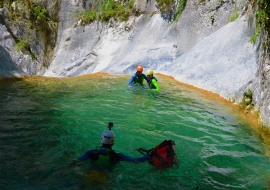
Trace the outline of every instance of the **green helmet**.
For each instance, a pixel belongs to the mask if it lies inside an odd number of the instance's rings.
[[[146,75],[150,75],[154,74],[153,71],[154,70],[148,70],[146,74]]]

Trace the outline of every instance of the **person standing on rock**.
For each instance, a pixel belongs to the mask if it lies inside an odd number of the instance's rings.
[[[151,81],[148,79],[146,75],[142,73],[143,71],[143,67],[140,65],[136,67],[138,68],[136,69],[137,71],[131,78],[129,82],[129,87],[130,87],[134,84],[138,84],[142,86],[143,86],[143,83],[144,79],[146,80],[149,85]]]
[[[153,76],[154,72],[153,74],[153,70],[148,70],[146,74],[148,78],[151,82],[149,83],[149,87],[152,89],[156,89],[157,92],[159,92],[159,87],[157,83],[158,80]]]

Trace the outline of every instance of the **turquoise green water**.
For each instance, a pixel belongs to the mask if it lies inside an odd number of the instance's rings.
[[[147,89],[126,87],[130,76],[102,76],[98,77],[92,77],[61,79],[47,79],[43,78],[13,82],[0,82],[0,175],[0,189],[7,189],[168,189],[267,189],[270,173],[270,160],[261,152],[265,152],[264,143],[258,134],[254,133],[251,129],[252,125],[235,109],[222,102],[201,98],[200,92],[180,86],[173,81],[159,77],[159,84],[161,91],[158,95]],[[147,162],[138,164],[123,162],[117,165],[113,172],[108,174],[110,179],[101,183],[97,183],[87,176],[90,165],[88,161],[74,168],[69,167],[69,163],[90,149],[100,145],[100,136],[107,126],[108,122],[113,122],[116,138],[114,150],[136,158],[142,155],[134,150],[141,147],[147,149],[152,148],[167,138],[175,141],[179,167],[162,170],[155,170]]]

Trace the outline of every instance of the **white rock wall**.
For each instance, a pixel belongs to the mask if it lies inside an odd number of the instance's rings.
[[[64,76],[74,76],[99,72],[105,72],[113,74],[127,74],[134,73],[137,65],[142,65],[147,69],[152,69],[158,72],[173,76],[177,80],[217,93],[228,99],[242,98],[242,93],[244,85],[253,79],[257,68],[256,57],[256,47],[247,41],[253,36],[254,26],[252,13],[245,12],[237,21],[233,22],[228,21],[235,11],[248,10],[244,1],[232,2],[234,1],[208,1],[204,3],[200,3],[197,1],[188,1],[186,7],[178,22],[170,23],[160,14],[143,14],[139,17],[130,18],[128,22],[119,23],[112,21],[108,24],[95,22],[89,25],[84,26],[80,25],[74,25],[68,18],[69,10],[78,5],[70,3],[62,3],[61,8],[64,12],[60,15],[60,26],[57,46],[52,63],[48,70],[45,72],[45,76],[61,77]],[[157,11],[155,1],[145,2],[145,6],[140,9],[147,12],[147,8],[152,11]]]

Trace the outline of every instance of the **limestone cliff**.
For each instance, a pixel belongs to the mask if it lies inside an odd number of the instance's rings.
[[[61,77],[74,76],[99,72],[106,72],[112,74],[127,74],[134,73],[137,65],[141,64],[146,69],[152,69],[157,72],[173,76],[177,80],[217,93],[229,100],[240,102],[251,89],[252,94],[247,103],[248,109],[253,106],[260,112],[265,125],[270,126],[269,113],[270,102],[268,85],[270,80],[268,76],[269,66],[267,28],[259,28],[258,37],[254,39],[258,25],[258,18],[262,17],[256,12],[259,8],[254,2],[243,0],[177,0],[166,1],[156,0],[138,0],[124,13],[129,15],[128,20],[121,17],[105,17],[100,16],[94,17],[95,12],[89,10],[98,10],[97,7],[108,6],[108,1],[82,0],[59,1],[55,0],[41,0],[38,4],[32,5],[47,11],[42,25],[33,22],[29,30],[25,24],[28,18],[36,19],[35,14],[26,12],[19,20],[11,16],[22,10],[23,4],[19,0],[17,5],[8,0],[13,3],[9,10],[5,6],[1,9],[0,24],[0,44],[7,49],[16,63],[28,74]],[[21,42],[28,42],[22,49],[14,51],[15,45]],[[87,14],[89,23],[77,15]],[[122,5],[131,1],[118,1]]]
[[[1,46],[0,47],[0,79],[4,77],[7,78],[14,78],[12,77],[19,78],[23,78],[21,77],[27,76],[27,74],[23,72],[21,68],[12,60],[9,53]]]

